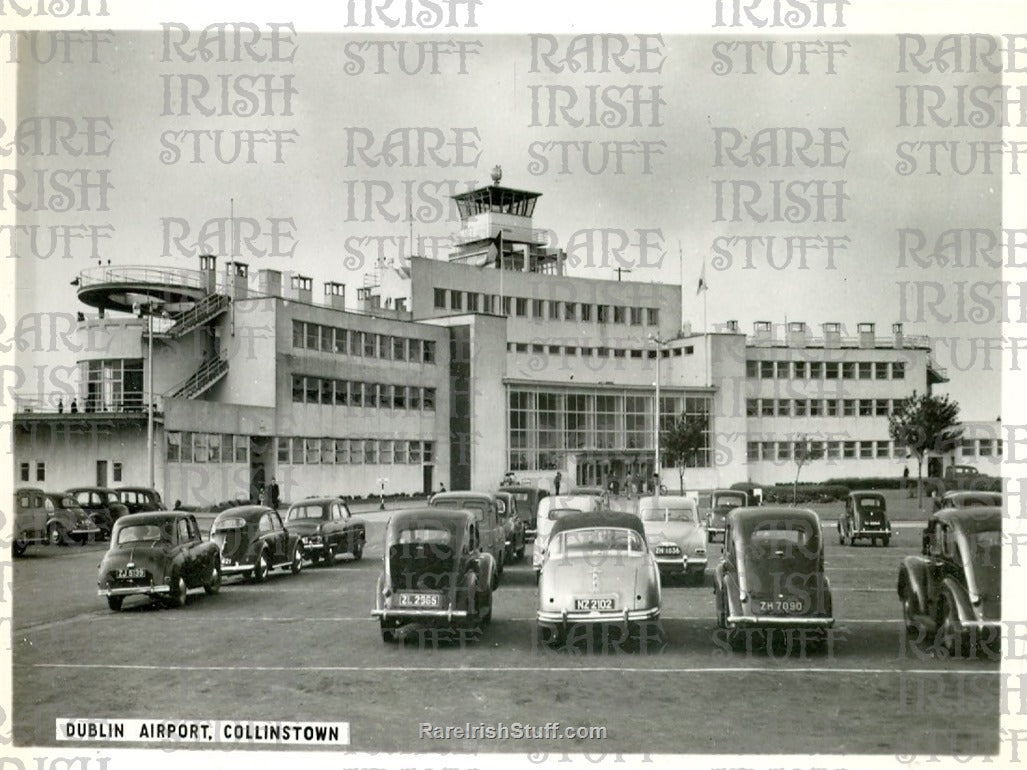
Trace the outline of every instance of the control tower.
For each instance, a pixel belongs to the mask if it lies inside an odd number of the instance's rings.
[[[453,235],[453,248],[448,261],[481,267],[488,266],[514,271],[563,275],[566,256],[562,250],[547,248],[548,231],[533,229],[532,222],[534,207],[541,194],[500,186],[503,171],[498,165],[491,171],[492,185],[454,196],[461,222],[461,229]]]

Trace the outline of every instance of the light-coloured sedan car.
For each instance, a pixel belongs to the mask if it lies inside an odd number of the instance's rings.
[[[540,629],[558,643],[567,640],[569,630],[574,626],[621,626],[625,639],[649,624],[657,628],[661,607],[661,584],[657,564],[647,544],[641,521],[633,514],[604,511],[570,514],[558,519],[553,526],[542,567],[539,585],[537,621]]]
[[[575,512],[588,512],[598,510],[600,500],[597,496],[587,495],[558,495],[543,498],[539,502],[537,511],[536,536],[533,546],[532,562],[535,573],[538,579],[548,542],[554,524],[559,518]]]
[[[706,546],[706,534],[699,522],[696,500],[679,496],[642,497],[638,504],[638,514],[643,523],[646,537],[663,577],[682,576],[690,583],[701,585],[704,581],[708,560]]]

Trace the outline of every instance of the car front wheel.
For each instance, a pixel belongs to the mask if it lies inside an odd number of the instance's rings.
[[[947,596],[943,596],[940,607],[937,640],[946,656],[950,658],[957,658],[962,657],[967,653],[965,639],[952,600]]]
[[[14,556],[18,557],[22,556],[25,552],[28,545],[23,541],[15,540],[12,544],[12,551]]]
[[[188,590],[184,578],[179,575],[174,583],[171,598],[171,603],[173,607],[180,608],[186,604]]]
[[[395,629],[384,620],[382,620],[380,624],[382,640],[387,643],[393,643],[397,641],[397,634]]]
[[[322,553],[322,561],[325,566],[330,566],[334,564],[335,560],[335,548],[331,545],[326,545]]]
[[[270,562],[266,551],[261,551],[258,556],[253,569],[253,578],[254,582],[259,583],[263,582],[267,577],[270,570]]]
[[[48,527],[48,540],[51,545],[58,545],[63,546],[68,545],[69,541],[68,535],[64,526],[59,523],[55,522]]]
[[[292,561],[290,567],[292,574],[297,574],[302,570],[303,553],[301,547],[297,544],[294,549]]]
[[[908,633],[915,634],[919,632],[919,621],[917,620],[918,608],[916,597],[913,591],[907,588],[902,597],[902,609],[904,626]]]
[[[359,536],[357,536],[354,541],[351,551],[354,561],[359,561],[362,557],[364,544],[364,540]]]
[[[211,573],[207,582],[204,586],[205,592],[209,595],[213,595],[218,593],[221,587],[222,581],[222,577],[220,567],[215,560],[215,562],[212,567]]]

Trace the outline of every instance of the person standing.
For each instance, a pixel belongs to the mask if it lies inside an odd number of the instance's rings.
[[[280,501],[280,489],[275,477],[273,476],[269,487],[271,507],[278,511]]]
[[[909,482],[910,476],[909,466],[905,466],[902,473],[903,481],[903,487],[908,493],[907,497],[912,498],[913,496],[913,490]]]
[[[561,487],[562,475],[558,470],[554,478],[554,495],[559,495]]]

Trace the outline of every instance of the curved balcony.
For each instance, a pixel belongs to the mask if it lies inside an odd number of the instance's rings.
[[[106,266],[86,269],[80,272],[77,281],[79,301],[94,307],[131,313],[137,305],[158,314],[171,309],[180,310],[184,306],[197,302],[209,293],[208,278],[202,271],[180,268],[162,268],[142,266]]]

